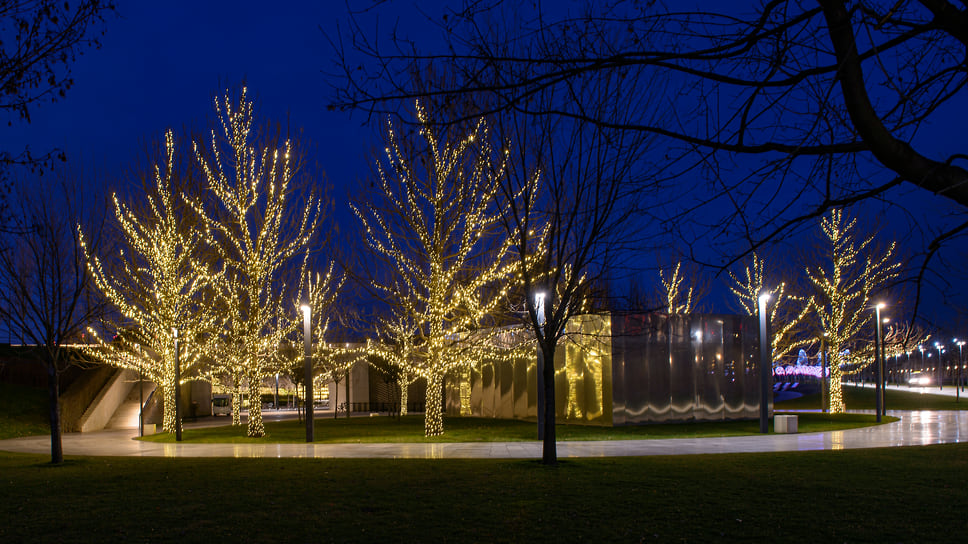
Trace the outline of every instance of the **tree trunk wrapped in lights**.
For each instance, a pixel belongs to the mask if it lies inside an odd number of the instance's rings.
[[[684,278],[681,274],[681,262],[678,262],[668,280],[666,278],[662,270],[659,271],[660,280],[665,294],[665,306],[669,314],[688,314],[692,313],[694,306],[693,293],[694,295],[694,285],[685,290],[682,285]]]
[[[170,130],[166,135],[166,158],[164,168],[155,167],[153,184],[146,183],[147,205],[136,208],[124,204],[114,195],[115,215],[119,226],[121,247],[118,254],[105,261],[99,255],[89,254],[83,235],[81,240],[95,284],[109,301],[117,308],[120,315],[119,320],[103,323],[110,337],[104,338],[91,329],[100,357],[112,365],[139,371],[159,386],[164,407],[163,429],[171,433],[176,429],[175,398],[179,391],[175,376],[174,330],[178,329],[181,355],[179,359],[183,377],[194,367],[205,350],[200,346],[218,326],[219,322],[212,309],[211,299],[212,269],[202,257],[204,246],[204,230],[198,227],[181,198],[172,192],[179,190],[175,162],[175,141]]]
[[[208,213],[206,204],[197,198],[192,204],[206,218],[212,244],[216,247],[224,267],[219,277],[219,292],[228,320],[224,341],[240,346],[238,354],[249,385],[250,401],[247,436],[260,437],[265,433],[262,421],[260,387],[263,379],[276,371],[277,359],[274,355],[280,345],[302,323],[297,300],[287,300],[284,276],[293,263],[302,260],[298,278],[304,278],[309,248],[322,214],[322,203],[311,193],[301,205],[295,202],[292,181],[296,167],[292,141],[286,140],[277,146],[270,142],[260,147],[254,142],[253,107],[243,87],[239,100],[234,100],[228,92],[222,100],[215,99],[222,134],[212,131],[210,145],[206,151],[197,141],[194,145],[195,155],[218,209],[217,213]]]
[[[506,285],[511,279],[513,264],[509,258],[510,241],[499,234],[501,217],[508,212],[496,200],[507,159],[507,151],[495,152],[490,146],[488,127],[482,119],[456,142],[437,137],[433,120],[418,102],[416,112],[423,144],[401,141],[391,125],[388,132],[386,165],[378,164],[381,203],[370,200],[352,207],[364,227],[366,240],[378,259],[384,261],[390,277],[373,283],[393,308],[393,317],[381,320],[378,333],[393,344],[370,342],[370,351],[401,367],[403,371],[427,379],[426,437],[443,434],[443,377],[450,371],[495,355],[488,327],[495,324],[493,317],[506,302]],[[403,356],[397,348],[405,345]]]
[[[848,361],[846,350],[856,351],[865,330],[874,331],[869,321],[874,317],[871,296],[889,280],[897,276],[900,265],[894,258],[895,243],[891,244],[880,256],[874,256],[873,235],[858,242],[855,232],[856,219],[848,220],[840,209],[834,209],[820,221],[830,258],[829,269],[819,266],[815,268],[807,267],[806,273],[816,292],[811,300],[811,307],[827,343],[830,355],[830,376],[829,405],[831,413],[844,413],[846,409],[842,394],[841,381],[845,370],[840,366]],[[853,361],[857,357],[848,357]]]

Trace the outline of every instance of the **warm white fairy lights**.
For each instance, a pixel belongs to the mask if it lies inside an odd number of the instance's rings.
[[[684,289],[682,285],[684,278],[681,274],[681,261],[676,265],[668,280],[667,280],[663,271],[659,271],[660,280],[665,293],[667,312],[674,315],[681,314],[690,314],[693,310],[693,295],[694,287]]]
[[[729,276],[732,282],[728,287],[747,315],[754,316],[758,314],[758,297],[761,292],[771,291],[771,301],[769,314],[772,360],[774,364],[783,356],[795,352],[800,348],[811,343],[811,339],[795,334],[802,326],[811,309],[810,299],[793,295],[787,292],[786,284],[782,282],[771,290],[769,286],[765,285],[764,262],[755,252],[752,256],[752,263],[744,269],[742,276],[735,275],[730,271]],[[794,313],[786,310],[794,303],[799,304],[799,310]],[[779,319],[782,309],[784,319]]]
[[[851,343],[861,336],[873,314],[869,311],[871,295],[887,281],[897,276],[900,266],[893,256],[895,246],[893,242],[878,258],[872,246],[873,235],[858,242],[855,233],[856,219],[848,221],[841,210],[834,209],[820,221],[831,258],[829,269],[819,266],[815,268],[807,267],[806,273],[817,294],[811,300],[813,312],[828,345],[830,360],[830,372],[829,405],[831,413],[844,413],[846,409],[842,394],[841,382],[843,375],[841,364],[846,363]]]
[[[269,144],[257,148],[253,126],[253,107],[244,87],[237,101],[227,92],[222,100],[215,98],[215,106],[222,129],[221,135],[212,130],[210,146],[206,149],[196,141],[193,146],[196,159],[219,208],[216,213],[203,213],[206,208],[200,197],[191,201],[211,233],[209,241],[221,260],[223,266],[218,285],[219,301],[228,321],[221,340],[234,350],[233,369],[243,372],[250,386],[250,397],[247,436],[257,437],[265,435],[258,389],[263,379],[276,371],[277,359],[274,355],[287,336],[300,325],[300,316],[292,311],[280,278],[285,268],[298,258],[303,261],[299,277],[304,277],[309,244],[321,216],[321,203],[311,194],[301,206],[288,199],[293,173],[292,143],[286,139],[278,149]]]
[[[114,195],[115,215],[121,235],[118,254],[110,257],[89,254],[82,232],[81,241],[94,282],[107,299],[116,307],[121,318],[104,324],[111,337],[105,337],[90,329],[100,357],[109,364],[141,371],[160,387],[164,406],[163,429],[171,433],[175,428],[175,396],[177,392],[173,330],[180,330],[182,339],[181,375],[186,377],[205,351],[203,344],[219,326],[219,319],[211,309],[211,287],[215,279],[208,263],[202,257],[206,230],[193,224],[181,199],[172,192],[176,176],[174,138],[170,130],[165,137],[166,153],[164,168],[155,166],[153,183],[147,183],[147,205],[134,208],[123,203]]]
[[[388,130],[387,162],[377,166],[384,202],[352,208],[363,224],[368,244],[377,255],[392,265],[393,278],[374,284],[394,306],[394,316],[381,322],[378,330],[387,343],[370,342],[369,350],[409,373],[427,379],[426,436],[443,434],[443,376],[497,355],[491,337],[498,331],[490,320],[506,302],[507,284],[517,263],[510,258],[511,240],[496,234],[505,211],[497,202],[500,180],[508,161],[508,151],[493,152],[486,123],[481,119],[465,137],[455,143],[436,136],[433,122],[418,102],[416,109],[421,136],[427,147],[423,163],[408,155],[392,126]]]

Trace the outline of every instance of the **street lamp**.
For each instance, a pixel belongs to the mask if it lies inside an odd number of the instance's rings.
[[[938,364],[938,368],[939,390],[943,390],[943,376],[942,355],[944,346],[936,341],[935,346],[939,355]]]
[[[308,304],[304,304],[300,307],[303,313],[304,323],[304,348],[305,370],[305,390],[306,436],[306,442],[314,442],[314,417],[313,394],[313,377],[311,357],[311,309]]]
[[[139,352],[138,362],[139,372],[139,437],[144,437],[144,428],[143,409],[144,405],[143,390],[143,359],[140,355],[140,344],[134,344],[135,349]]]
[[[821,404],[822,412],[826,413],[828,409],[828,390],[829,386],[828,381],[828,352],[827,339],[830,333],[824,332],[821,341]]]
[[[534,305],[537,323],[540,332],[537,336],[537,363],[536,367],[537,375],[537,411],[538,439],[543,441],[545,434],[545,398],[544,361],[542,345],[543,329],[546,323],[545,302],[545,292],[536,292],[534,295]]]
[[[886,305],[883,303],[877,303],[874,308],[875,310],[875,319],[876,337],[875,348],[876,352],[875,363],[875,378],[876,382],[875,393],[875,398],[876,422],[880,423],[882,419],[883,404],[884,400],[883,391],[883,364],[882,343],[883,345],[880,311]]]
[[[172,328],[174,343],[174,355],[175,377],[175,413],[176,419],[175,423],[176,435],[176,441],[182,441],[182,425],[180,407],[180,374],[179,351],[179,339],[177,326]]]
[[[768,433],[770,381],[772,377],[772,361],[768,331],[768,325],[767,305],[771,296],[769,292],[762,292],[758,297],[758,304],[760,340],[760,433]]]
[[[960,341],[956,338],[952,340],[959,348],[958,373],[958,382],[955,387],[956,393],[956,402],[960,402],[960,392],[963,387],[963,366],[964,368],[962,347],[965,343],[964,341]]]

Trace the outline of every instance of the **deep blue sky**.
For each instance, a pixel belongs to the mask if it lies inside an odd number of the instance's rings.
[[[245,81],[256,100],[257,116],[304,129],[303,137],[315,146],[311,160],[321,165],[334,189],[337,206],[345,208],[344,195],[355,187],[358,178],[368,175],[372,147],[382,147],[378,131],[360,125],[364,118],[326,110],[329,93],[323,71],[331,67],[331,51],[320,27],[328,30],[347,15],[344,2],[180,2],[132,2],[119,5],[119,18],[108,18],[102,49],[87,51],[72,67],[75,84],[63,101],[33,108],[31,125],[17,124],[0,132],[0,145],[13,151],[25,141],[36,154],[57,147],[65,150],[70,160],[109,179],[116,188],[128,168],[144,158],[145,144],[160,140],[166,128],[205,127],[213,120],[212,97]],[[943,123],[922,134],[942,158],[962,144],[965,112],[953,106],[948,114],[936,116]],[[402,0],[382,7],[381,28],[385,33],[397,17],[404,16],[403,29],[427,43],[433,43],[433,29],[420,27],[421,17],[413,7],[419,3]],[[924,214],[936,214],[955,210],[945,200],[925,197]],[[440,10],[437,2],[419,2],[420,10]],[[929,315],[941,304],[935,299],[927,308]],[[959,265],[968,262],[963,257],[955,260]],[[656,256],[647,255],[651,265]],[[370,6],[370,0],[356,3]]]
[[[74,86],[63,101],[33,108],[31,124],[14,126],[15,139],[24,137],[35,153],[57,146],[65,150],[70,158],[113,179],[142,157],[145,143],[161,140],[166,128],[204,127],[213,120],[212,98],[227,86],[236,87],[244,80],[256,102],[256,116],[303,128],[305,137],[317,144],[317,159],[336,186],[352,180],[366,163],[368,150],[374,142],[371,132],[345,114],[326,112],[326,88],[321,70],[328,65],[329,48],[320,29],[344,13],[342,2],[126,2],[118,7],[120,18],[109,18],[101,50],[88,50],[73,67]]]

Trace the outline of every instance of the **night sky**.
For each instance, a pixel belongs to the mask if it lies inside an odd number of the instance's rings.
[[[161,141],[166,128],[206,128],[213,120],[212,97],[245,82],[256,101],[257,119],[287,123],[314,147],[310,161],[320,164],[333,188],[337,206],[345,211],[345,197],[368,172],[374,146],[382,147],[379,131],[364,125],[364,115],[326,111],[331,95],[324,72],[332,69],[332,52],[324,34],[347,17],[344,2],[171,2],[132,2],[119,5],[119,17],[109,16],[101,50],[89,50],[71,67],[75,85],[61,102],[40,104],[31,110],[32,124],[17,123],[0,132],[0,146],[15,152],[25,141],[36,155],[53,148],[63,148],[71,162],[108,180],[109,188],[120,188],[129,169],[144,158],[145,144]],[[964,112],[954,107],[947,114],[935,116],[943,122],[918,135],[918,141],[927,141],[944,157],[963,142]],[[400,1],[381,6],[381,31],[386,32],[395,21],[411,35],[420,36],[424,44],[433,44],[434,36],[411,1]],[[951,274],[954,285],[947,300],[934,293],[923,310],[928,317],[951,315],[955,306],[964,307],[963,273]],[[916,193],[909,188],[893,196],[924,201],[917,206],[920,214],[940,216],[961,211],[942,199]],[[959,267],[967,262],[961,250],[948,253],[949,266]],[[889,214],[869,218],[867,222],[892,226]],[[435,3],[419,2],[419,9],[432,13],[442,9]],[[901,230],[919,217],[909,217],[893,226]],[[715,280],[716,290],[725,290],[720,280]]]
[[[87,50],[72,68],[75,84],[63,101],[33,108],[31,125],[14,125],[13,141],[26,141],[36,153],[55,147],[65,150],[69,159],[110,178],[117,178],[144,155],[145,144],[162,141],[166,128],[206,128],[214,119],[212,99],[227,88],[236,89],[244,81],[256,103],[256,119],[287,123],[317,148],[314,159],[321,164],[333,184],[341,186],[366,173],[366,162],[375,134],[345,113],[326,112],[327,91],[322,70],[330,66],[330,49],[320,28],[332,24],[346,12],[342,2],[281,2],[271,8],[264,2],[135,2],[119,5],[119,18],[109,17],[101,50]]]

